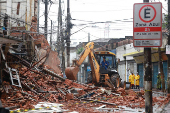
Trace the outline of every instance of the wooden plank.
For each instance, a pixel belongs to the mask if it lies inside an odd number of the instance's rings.
[[[13,43],[19,43],[17,41],[13,40],[7,39],[0,37],[0,44]]]
[[[95,102],[100,103],[111,105],[117,106],[116,105],[118,104],[112,103],[101,101],[89,99],[83,99],[85,98],[81,99],[82,100]]]

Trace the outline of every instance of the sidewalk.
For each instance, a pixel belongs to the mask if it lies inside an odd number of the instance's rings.
[[[153,113],[170,113],[170,101],[165,105],[161,106],[161,107],[156,104],[153,106]],[[154,88],[153,90],[152,88],[152,97],[158,97],[162,96],[167,97],[167,93],[165,92],[160,91],[162,90],[158,90]],[[136,91],[145,90],[142,88],[140,88],[140,90],[138,89],[133,89],[136,93]],[[145,109],[145,108],[144,107],[144,109]]]
[[[160,113],[170,113],[170,102],[166,105],[165,106]]]
[[[162,109],[163,110],[159,113],[170,113],[170,100]],[[168,94],[167,95],[170,99],[170,94]]]

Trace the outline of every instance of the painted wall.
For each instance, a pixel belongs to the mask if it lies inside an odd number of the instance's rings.
[[[137,50],[133,47],[133,43],[125,45],[124,44],[125,48],[125,54],[131,53],[132,52],[136,52]],[[126,60],[133,60],[133,56],[126,56]]]
[[[137,72],[137,62],[136,64],[134,60],[131,61],[127,61],[127,66],[126,79],[128,82],[129,75],[133,72],[136,76]]]
[[[0,10],[1,14],[5,14],[5,13],[9,15],[12,18],[9,18],[10,22],[9,20],[9,25],[10,29],[12,27],[26,27],[27,30],[30,30],[31,24],[32,16],[36,16],[33,14],[37,14],[34,12],[38,12],[37,11],[35,7],[34,8],[35,2],[34,0],[3,0],[5,2],[2,2],[2,0],[1,1],[0,6],[1,7]],[[3,22],[3,19],[1,19],[1,26]]]
[[[116,58],[119,59],[120,59],[120,63],[118,65],[118,70],[119,74],[121,77],[123,81],[128,81],[128,78],[132,71],[135,75],[137,72],[137,65],[134,60],[133,56],[127,56],[123,57],[123,55],[129,53],[138,51],[136,50],[137,49],[133,47],[133,43],[129,44],[128,44],[120,46],[116,48]],[[125,60],[126,58],[126,62]]]
[[[125,80],[125,64],[122,64],[118,65],[118,72],[120,76],[120,77],[124,82]]]

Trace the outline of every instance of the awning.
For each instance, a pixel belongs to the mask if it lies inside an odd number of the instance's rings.
[[[142,49],[141,51],[137,52],[139,51],[129,53],[127,54],[122,55],[125,56],[133,56],[133,57],[137,64],[138,63],[143,63],[144,61],[144,52]],[[158,62],[159,60],[159,55],[157,51],[158,51],[158,48],[152,48],[152,52],[151,57],[152,62]],[[163,61],[164,59],[164,61],[168,59],[167,56],[164,51],[165,51],[165,48],[161,48],[161,57]]]
[[[152,55],[151,53],[151,58],[152,62],[158,62],[159,60],[159,54],[157,53],[153,53]],[[144,61],[144,56],[143,55],[141,56],[135,56],[134,59],[136,62],[137,63],[143,63]]]
[[[123,57],[128,56],[137,56],[145,54],[144,53],[144,51],[142,50],[138,51],[140,52],[137,51],[129,53],[123,55]]]
[[[140,50],[140,51],[131,52],[123,55],[123,57],[128,56],[139,56],[144,54],[144,50]],[[154,53],[158,52],[158,48],[150,48],[152,49],[151,52]],[[161,48],[161,51],[165,51],[165,48]]]

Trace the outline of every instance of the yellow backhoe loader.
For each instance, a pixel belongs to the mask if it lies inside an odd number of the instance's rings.
[[[79,60],[73,60],[73,65],[71,67],[67,67],[65,70],[65,73],[68,79],[73,80],[77,80],[77,76],[79,69],[79,67],[83,62],[88,55],[90,63],[91,71],[91,79],[90,81],[96,85],[107,85],[112,88],[116,88],[120,86],[121,79],[117,71],[116,70],[116,55],[114,53],[107,51],[99,51],[95,52],[95,56],[94,57],[93,50],[94,46],[94,42],[89,42],[85,47],[85,48],[80,55],[80,56]],[[103,59],[104,56],[105,58],[108,63],[107,70],[106,68],[101,66],[101,63]],[[126,87],[126,82],[122,82],[121,85],[125,90]]]

